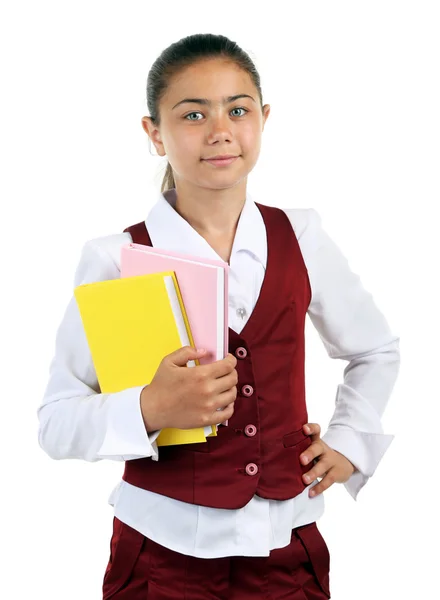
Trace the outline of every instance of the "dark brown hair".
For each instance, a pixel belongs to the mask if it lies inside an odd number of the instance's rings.
[[[155,61],[149,72],[147,80],[147,104],[151,120],[158,127],[160,123],[159,103],[165,93],[171,77],[181,70],[199,61],[216,57],[228,59],[249,74],[258,92],[262,108],[263,106],[262,94],[259,74],[253,62],[247,53],[243,50],[233,41],[222,35],[206,34],[195,34],[183,38],[167,47]],[[172,169],[169,162],[161,186],[161,193],[176,186]]]

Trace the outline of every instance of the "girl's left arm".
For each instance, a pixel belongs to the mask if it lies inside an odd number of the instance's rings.
[[[371,294],[363,286],[359,276],[350,269],[347,259],[321,225],[321,218],[315,209],[308,209],[304,223],[296,233],[309,276],[312,292],[312,299],[308,308],[310,318],[331,358],[349,361],[344,370],[344,381],[337,386],[336,407],[326,432],[321,438],[329,447],[346,457],[357,468],[344,485],[354,499],[373,474],[395,436],[383,432],[381,418],[392,392],[400,367],[400,338],[392,332],[384,316],[377,307]],[[286,212],[291,220],[294,213]]]

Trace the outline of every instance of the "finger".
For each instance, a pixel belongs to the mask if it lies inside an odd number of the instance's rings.
[[[303,481],[308,484],[315,480],[316,478],[325,476],[326,472],[333,466],[329,464],[328,460],[322,459],[315,462],[315,463],[309,471],[302,475]]]
[[[313,459],[321,455],[325,451],[325,447],[320,439],[316,441],[312,441],[311,445],[302,453],[301,452],[300,457],[301,463],[305,465],[310,463]]]
[[[214,413],[215,415],[218,411],[222,416],[223,419],[223,414],[226,410],[227,413],[230,410],[234,411],[235,403],[234,394],[228,396],[228,398],[224,400],[224,403],[217,407]]]
[[[198,366],[199,374],[206,374],[209,378],[213,379],[223,377],[227,375],[233,371],[236,364],[236,358],[229,354],[226,358],[209,364]]]
[[[320,435],[321,429],[320,425],[316,423],[307,423],[303,425],[303,429],[307,435]]]
[[[219,395],[216,410],[218,411],[225,410],[231,403],[234,404],[236,400],[237,396],[237,392],[236,388],[229,389],[231,390],[226,391]]]
[[[238,361],[236,357],[236,356],[231,353],[228,353],[227,357],[231,360],[234,366],[235,367]]]
[[[314,486],[309,491],[309,497],[314,497],[328,489],[332,485],[336,482],[334,474],[334,469],[329,469],[329,470],[320,482]]]
[[[237,373],[234,369],[234,371],[222,377],[215,380],[213,384],[213,394],[220,394],[233,388],[238,384],[238,378]]]

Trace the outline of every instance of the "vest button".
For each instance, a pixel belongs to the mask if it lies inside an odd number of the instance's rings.
[[[247,436],[251,437],[255,436],[257,432],[257,428],[254,425],[250,424],[246,426],[244,431]]]
[[[244,347],[240,347],[236,349],[235,354],[237,358],[244,359],[247,355],[247,351]]]
[[[249,463],[246,467],[245,469],[247,474],[252,476],[256,474],[258,471],[258,466],[254,463]]]
[[[254,390],[252,386],[248,385],[244,385],[241,390],[244,396],[249,397],[254,393]]]

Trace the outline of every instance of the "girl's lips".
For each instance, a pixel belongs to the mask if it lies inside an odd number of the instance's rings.
[[[204,161],[209,163],[215,166],[226,166],[234,162],[238,157],[231,157],[233,158],[223,159],[204,159]]]

